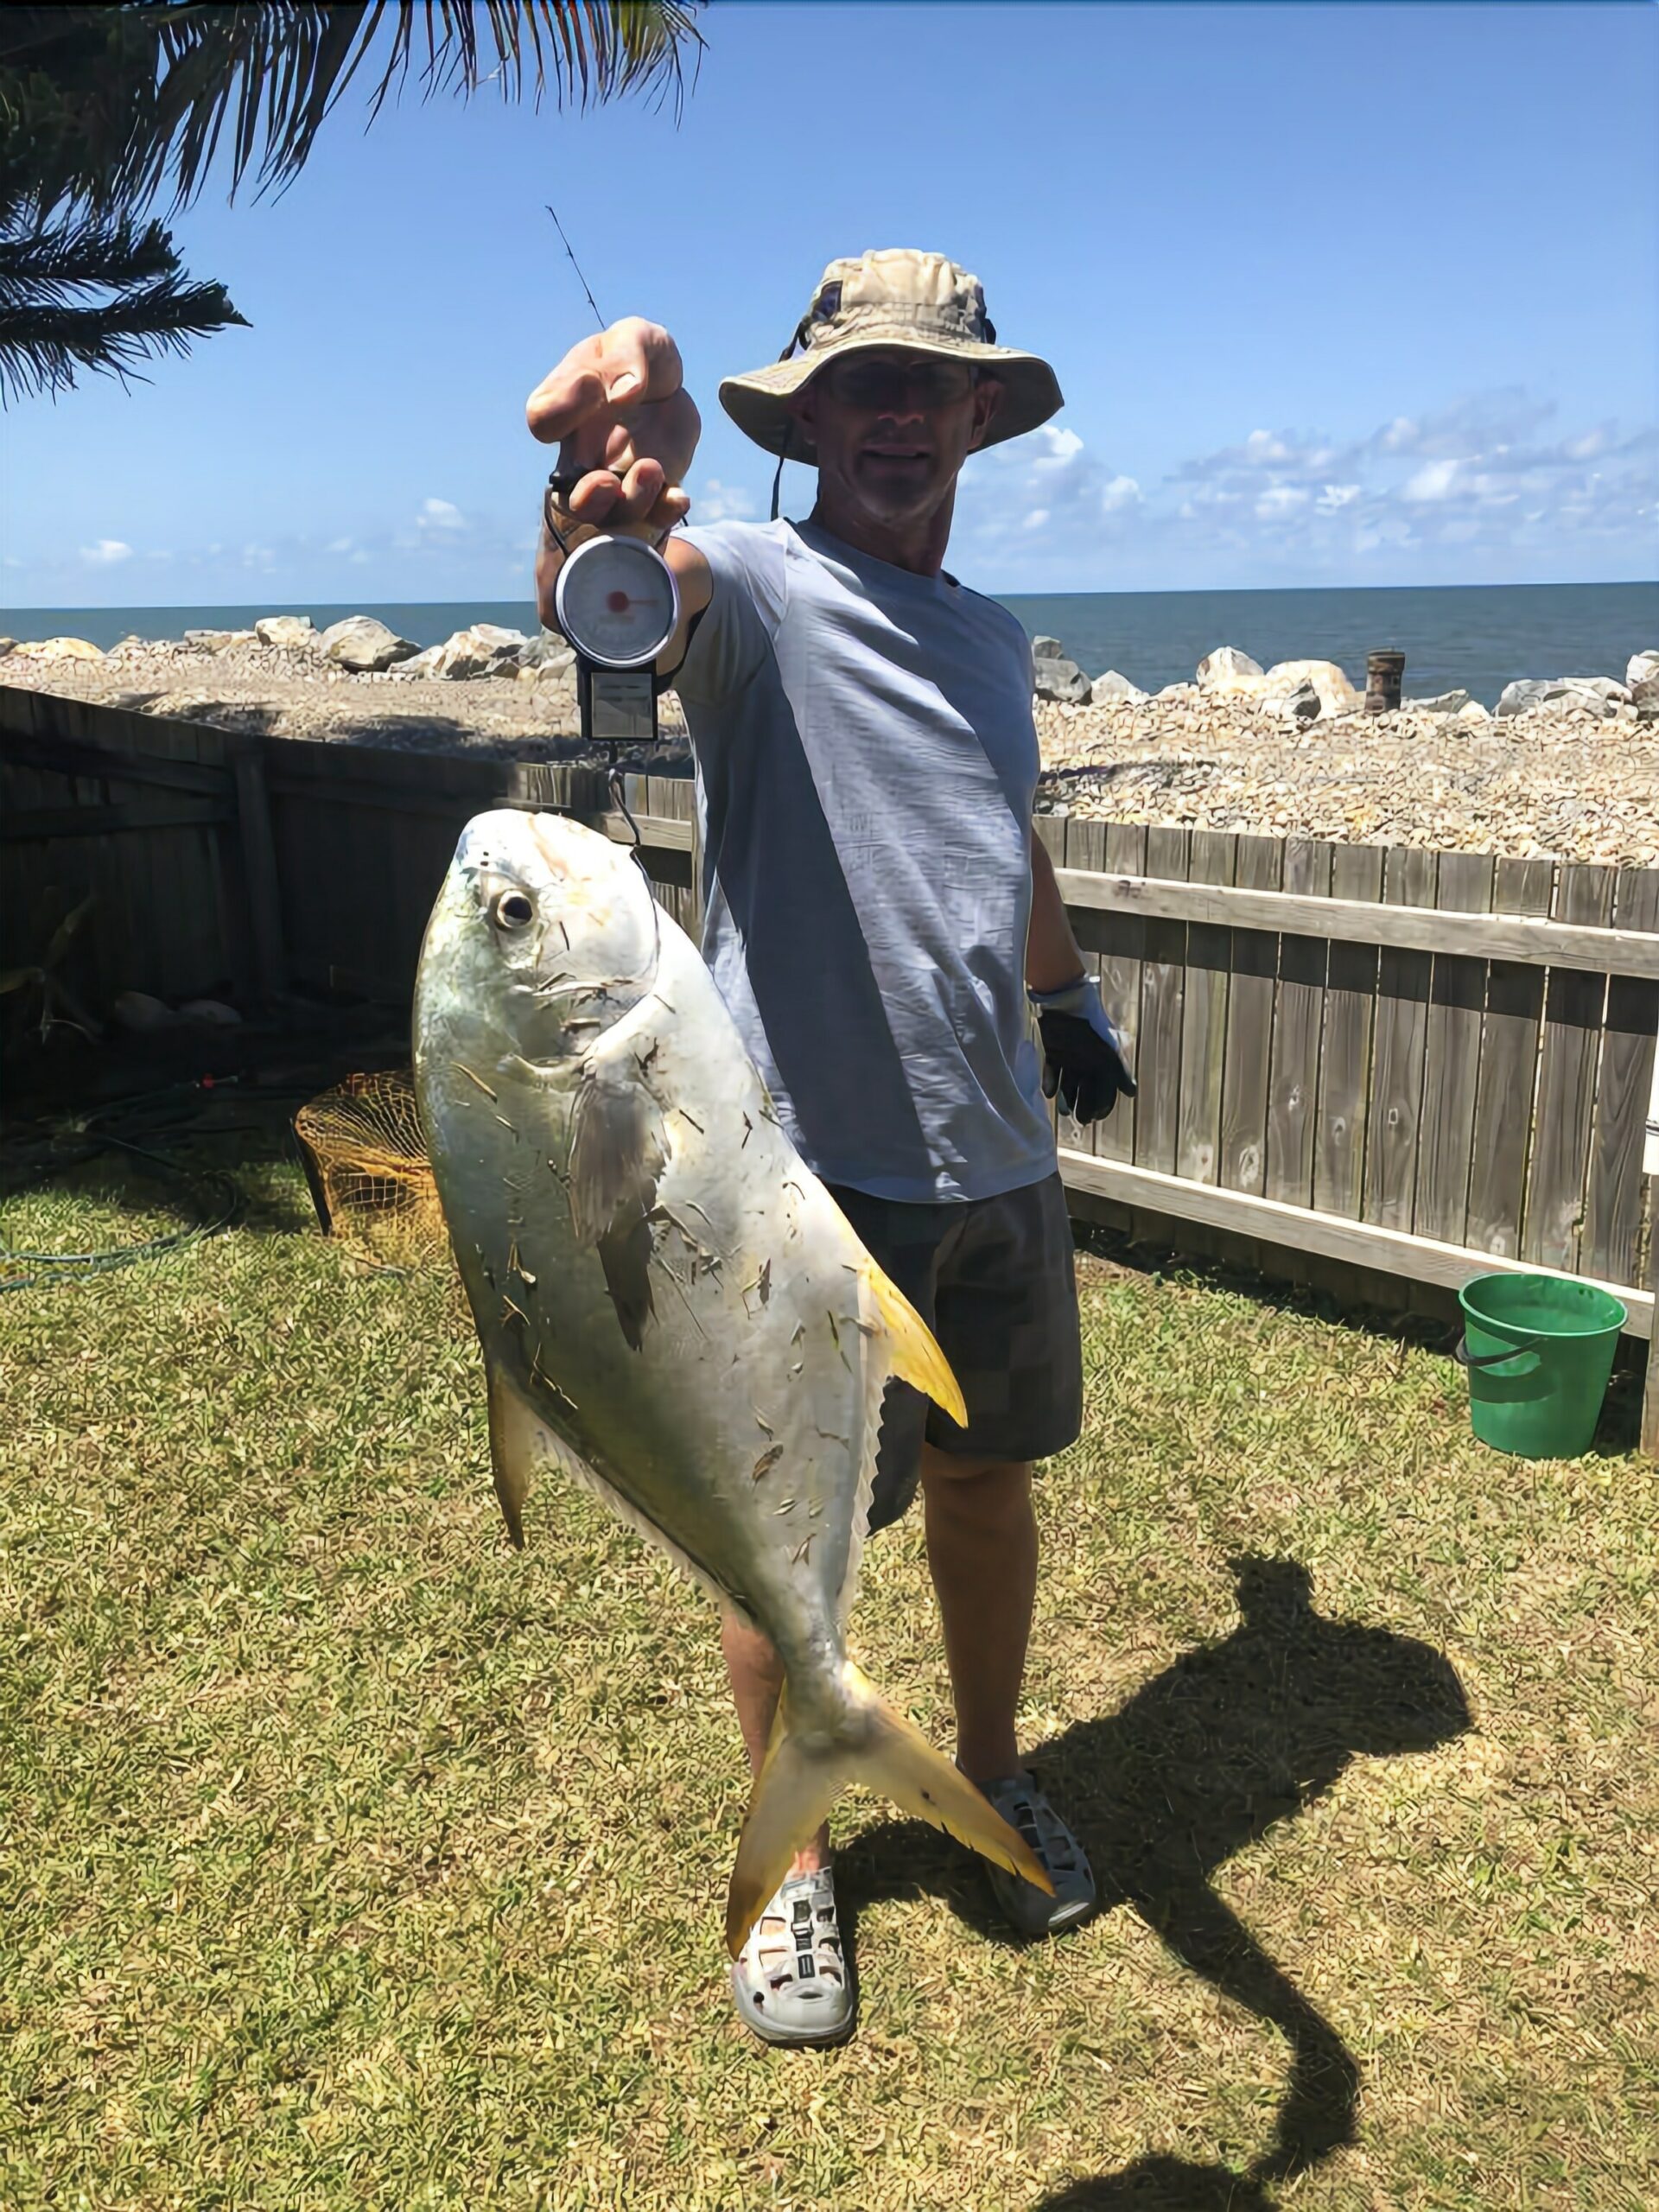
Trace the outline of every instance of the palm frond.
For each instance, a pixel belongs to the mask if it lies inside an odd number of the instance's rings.
[[[23,226],[16,206],[9,209],[10,234],[0,235],[0,396],[8,399],[72,389],[80,371],[138,378],[140,363],[165,352],[184,353],[191,339],[245,323],[219,283],[192,281],[183,271],[171,238],[159,222],[143,225],[79,213]],[[98,290],[111,296],[88,302],[80,296]]]
[[[582,108],[630,93],[671,99],[677,119],[686,88],[683,49],[701,54],[695,0],[422,0],[422,4],[321,4],[319,0],[269,0],[266,5],[217,5],[217,0],[133,0],[123,6],[15,7],[0,14],[0,124],[44,143],[60,123],[61,188],[130,209],[143,207],[170,181],[175,208],[197,196],[222,146],[232,194],[251,179],[260,192],[285,188],[304,166],[324,122],[368,63],[377,72],[367,98],[368,122],[404,88],[415,67],[423,99],[448,91],[465,99],[493,81],[505,101],[554,99]]]

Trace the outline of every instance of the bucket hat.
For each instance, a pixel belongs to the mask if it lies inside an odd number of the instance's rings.
[[[986,447],[1023,434],[1048,420],[1064,403],[1053,369],[1038,355],[997,345],[979,280],[943,255],[907,249],[889,249],[830,262],[819,283],[809,308],[778,362],[751,373],[727,378],[719,387],[720,402],[738,427],[768,453],[783,459],[813,462],[817,452],[788,407],[789,399],[830,361],[860,352],[896,347],[966,360],[994,372],[1004,388],[1003,402],[986,431]]]

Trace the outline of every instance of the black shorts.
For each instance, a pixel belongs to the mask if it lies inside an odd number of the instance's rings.
[[[899,1519],[917,1494],[923,1440],[950,1455],[1001,1461],[1032,1461],[1060,1451],[1077,1440],[1082,1420],[1081,1356],[1072,1235],[1058,1173],[1039,1183],[982,1200],[915,1204],[886,1199],[843,1186],[831,1192],[868,1250],[929,1324],[962,1389],[969,1417],[965,1429],[907,1383],[890,1382],[884,1403],[870,1525],[872,1531]]]

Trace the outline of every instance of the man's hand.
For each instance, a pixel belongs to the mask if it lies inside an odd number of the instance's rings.
[[[1063,1111],[1081,1126],[1109,1116],[1120,1096],[1134,1097],[1137,1091],[1115,1030],[1103,1005],[1095,982],[1086,976],[1056,991],[1027,993],[1037,1013],[1044,1051],[1043,1091],[1046,1098],[1058,1096]]]
[[[682,360],[671,336],[659,326],[632,316],[577,344],[531,394],[525,408],[529,429],[539,442],[560,444],[559,468],[580,478],[563,502],[574,520],[616,532],[656,537],[688,512],[690,502],[682,486],[701,435],[698,410],[682,385]]]

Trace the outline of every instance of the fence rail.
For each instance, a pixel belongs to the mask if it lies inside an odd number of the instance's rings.
[[[1253,1241],[1268,1268],[1295,1270],[1307,1256],[1442,1287],[1496,1264],[1579,1274],[1617,1290],[1636,1335],[1652,1334],[1656,1186],[1659,1185],[1659,872],[1042,817],[1038,819],[1077,934],[1135,1065],[1140,1096],[1090,1131],[1060,1123],[1061,1166],[1077,1201]],[[701,857],[688,779],[630,777],[622,815],[594,772],[550,764],[247,736],[0,686],[6,964],[28,957],[43,904],[99,890],[88,957],[105,993],[138,988],[173,1000],[226,984],[273,996],[294,983],[360,988],[396,1004],[407,995],[433,891],[465,820],[490,805],[557,806],[641,847],[660,901],[690,931],[699,926]]]

